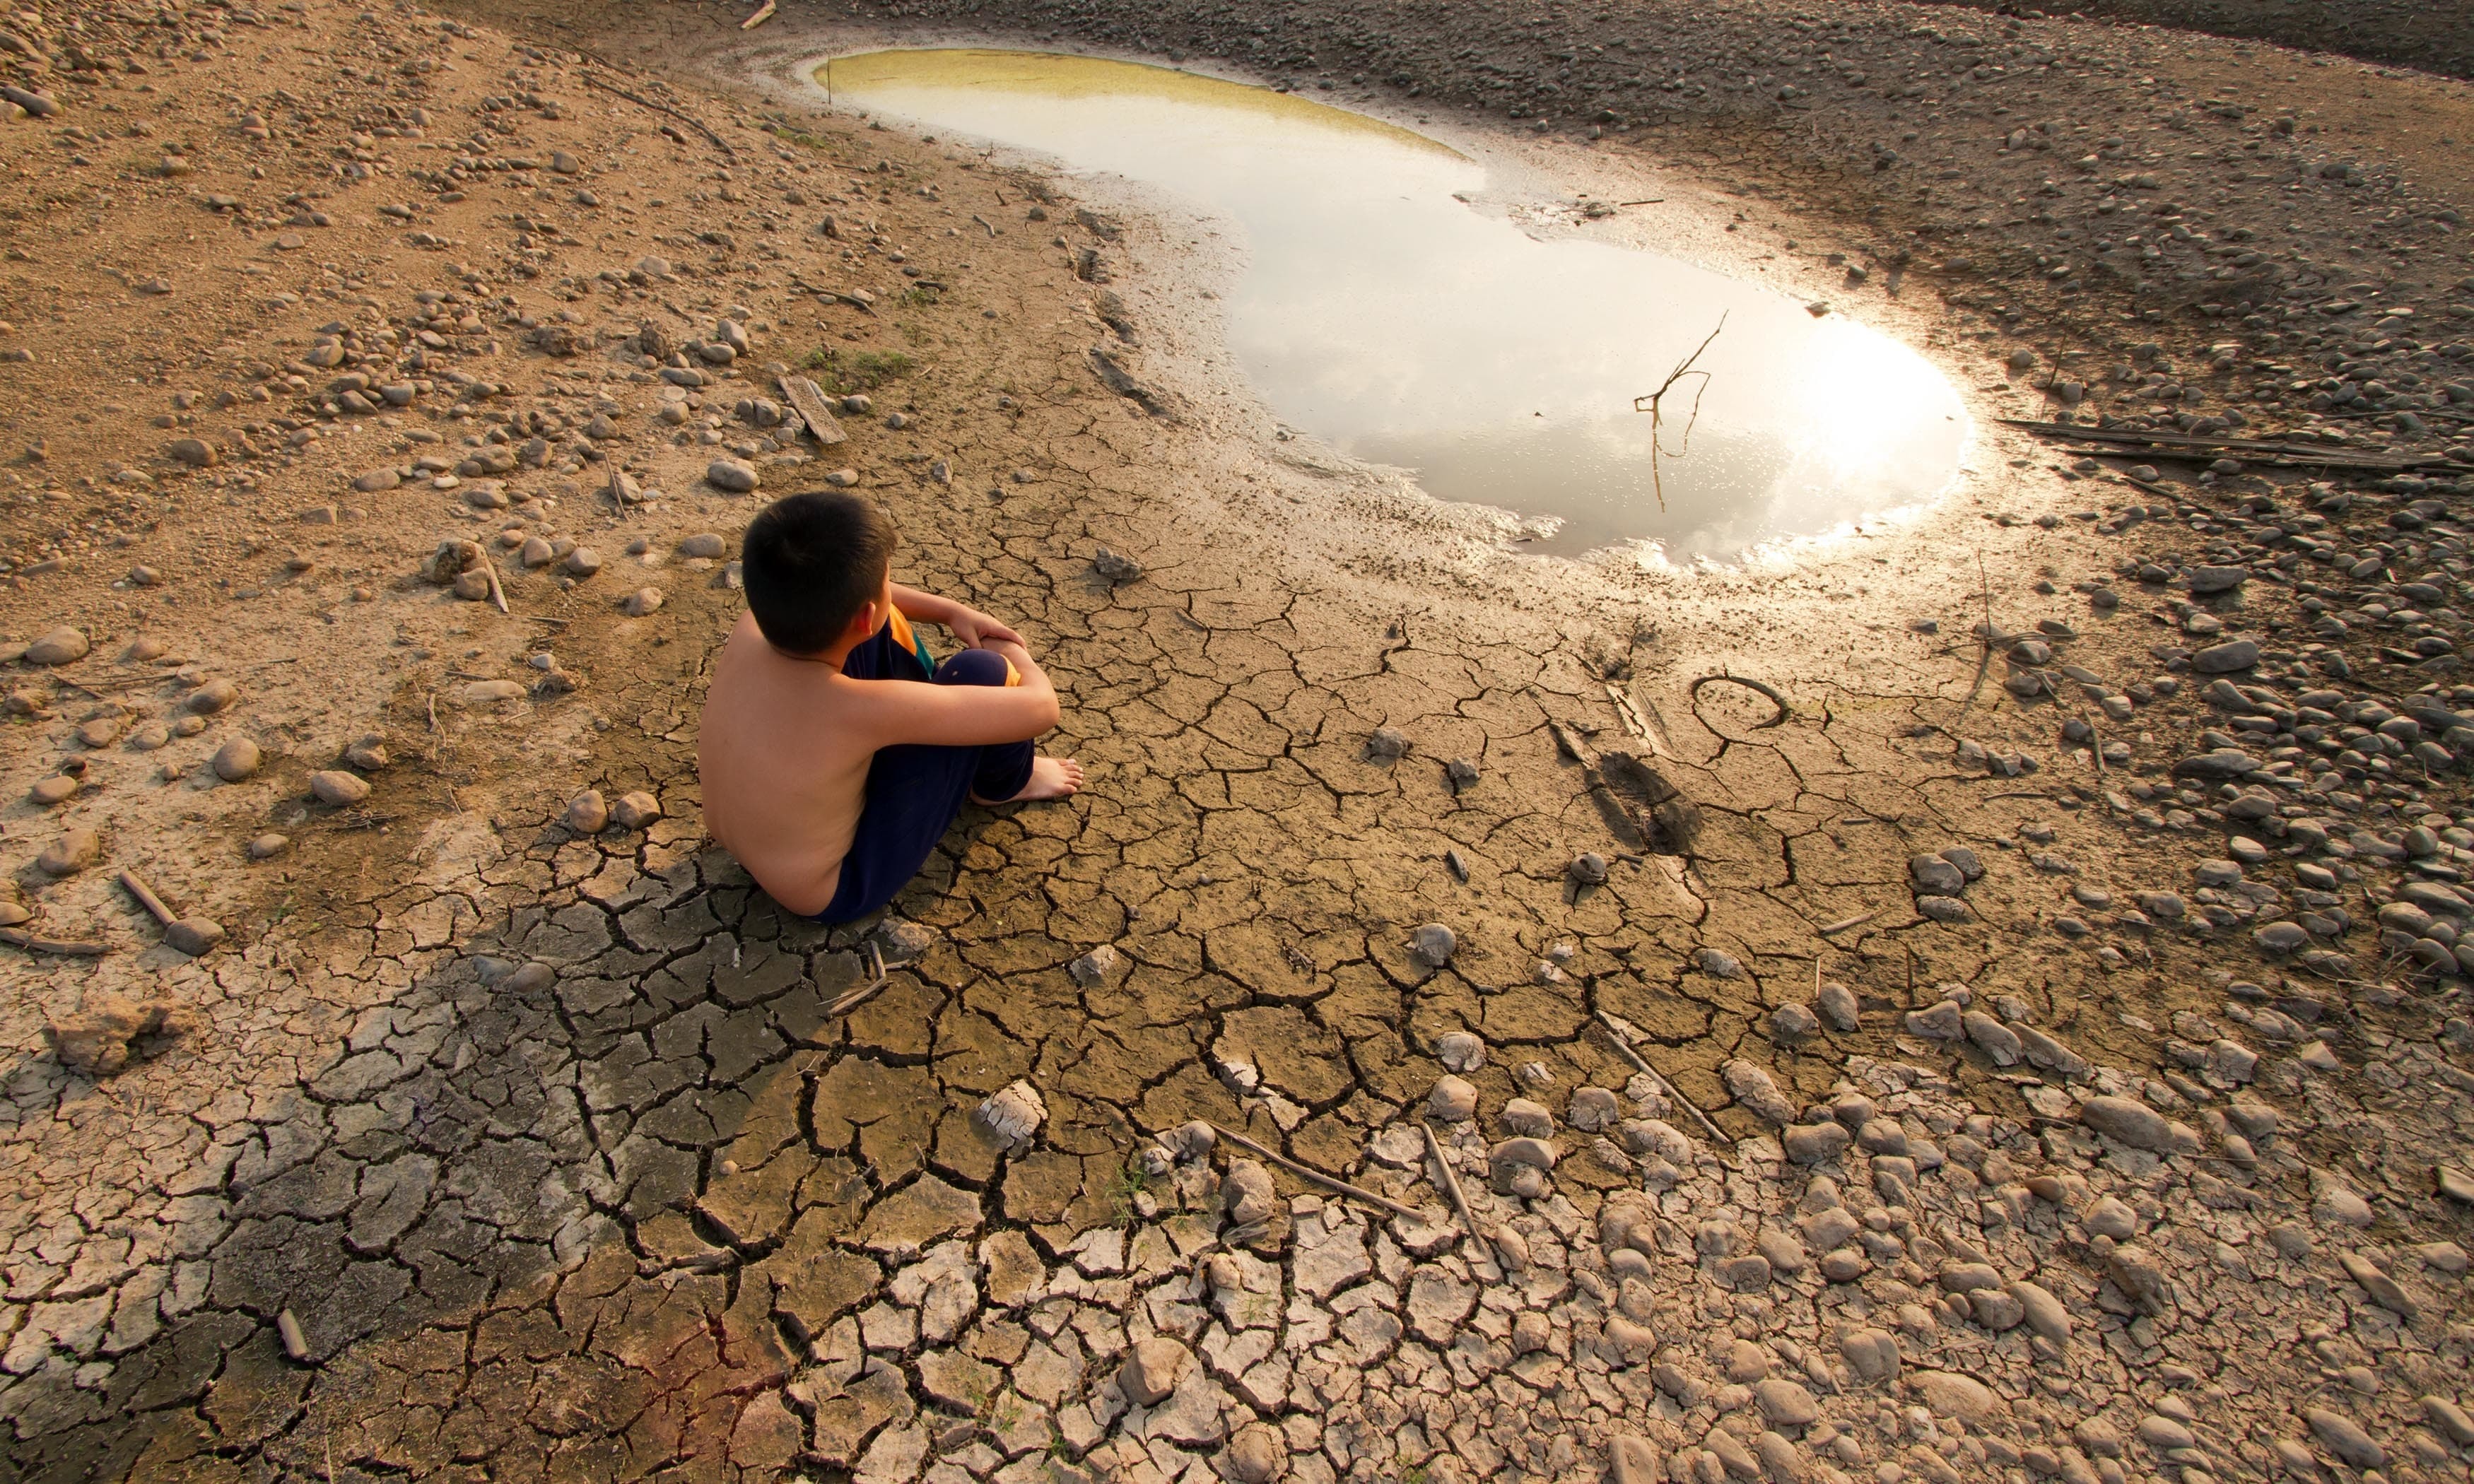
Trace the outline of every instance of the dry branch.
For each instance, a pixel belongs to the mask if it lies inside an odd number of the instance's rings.
[[[1665,508],[1659,462],[1662,454],[1662,398],[1686,376],[1699,377],[1691,412],[1686,423],[1682,444],[1673,456],[1680,457],[1687,451],[1691,430],[1696,423],[1702,398],[1710,380],[1710,372],[1694,369],[1694,363],[1723,330],[1727,316],[1723,312],[1718,324],[1702,343],[1671,371],[1658,391],[1634,399],[1634,411],[1651,414],[1653,436],[1652,458],[1653,488],[1661,513]]]

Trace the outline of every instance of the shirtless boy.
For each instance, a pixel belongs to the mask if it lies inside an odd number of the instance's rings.
[[[792,494],[761,513],[744,535],[741,570],[749,611],[739,619],[716,662],[702,718],[699,762],[707,826],[782,906],[823,922],[847,922],[884,907],[917,872],[963,804],[1060,799],[1079,790],[1083,773],[1077,761],[1035,755],[1031,740],[1057,725],[1060,707],[1053,686],[1014,631],[970,607],[891,583],[890,562],[898,539],[888,518],[871,503],[844,492]],[[939,624],[966,647],[937,666],[910,631],[910,620]]]

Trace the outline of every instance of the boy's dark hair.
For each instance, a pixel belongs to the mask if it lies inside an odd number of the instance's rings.
[[[775,647],[790,654],[815,654],[835,644],[861,607],[878,595],[899,539],[891,521],[874,503],[846,492],[817,491],[788,495],[766,508],[749,524],[742,541],[742,582],[748,606],[764,636]]]

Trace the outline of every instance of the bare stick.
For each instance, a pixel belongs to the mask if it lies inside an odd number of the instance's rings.
[[[1880,909],[1875,909],[1821,927],[1817,929],[1820,934],[1826,936],[1844,931],[1868,922],[1880,915]]]
[[[1712,1137],[1733,1144],[1733,1140],[1701,1110],[1636,1049],[1629,1042],[1603,1010],[1596,1015],[1621,1055],[1688,1112]]]
[[[776,14],[777,6],[774,0],[765,0],[761,8],[741,23],[740,29],[743,31],[752,30]]]
[[[1430,1124],[1420,1120],[1419,1124],[1428,1152],[1437,1173],[1437,1179],[1457,1212],[1465,1233],[1473,1238],[1481,1235],[1464,1192]]]
[[[588,69],[581,75],[587,84],[642,106],[679,119],[697,130],[727,156],[733,156],[732,146],[711,128],[690,114],[605,81]]]
[[[1723,330],[1727,316],[1723,312],[1718,324],[1701,344],[1673,369],[1657,392],[1634,398],[1634,411],[1647,411],[1652,417],[1653,439],[1652,459],[1653,486],[1661,511],[1665,509],[1659,460],[1663,452],[1661,432],[1662,425],[1661,398],[1687,375],[1700,377],[1690,415],[1687,419],[1681,445],[1674,456],[1680,457],[1687,451],[1690,433],[1697,420],[1700,405],[1710,379],[1710,372],[1694,370],[1694,363]]]
[[[1421,1119],[1419,1124],[1439,1180],[1456,1211],[1465,1234],[1479,1243],[1481,1248],[1499,1267],[1503,1265],[1491,1241],[1475,1219],[1463,1189],[1431,1125]]]
[[[509,610],[495,563],[485,557],[482,565],[489,586],[491,602],[502,615],[507,614]]]
[[[16,927],[0,927],[0,941],[31,951],[74,956],[100,956],[109,951],[109,945],[99,942],[53,939],[36,935]]]
[[[160,925],[169,926],[178,917],[133,869],[124,869],[118,873],[118,881],[156,920]]]
[[[827,1012],[828,1016],[837,1016],[856,1008],[883,989],[888,981],[888,974],[879,947],[874,942],[868,942],[866,948],[872,971],[872,977],[868,982],[841,995],[829,1006]]]
[[[1397,1215],[1423,1223],[1429,1219],[1424,1213],[1293,1160],[1239,1133],[1215,1125],[1215,1130],[1220,1137],[1310,1181],[1334,1191],[1363,1201]]]

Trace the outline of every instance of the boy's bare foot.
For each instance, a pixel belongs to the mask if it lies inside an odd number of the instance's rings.
[[[1079,791],[1083,781],[1083,769],[1077,759],[1035,756],[1030,778],[1023,788],[1007,801],[984,801],[973,796],[973,802],[982,803],[1034,802],[1062,799]]]

